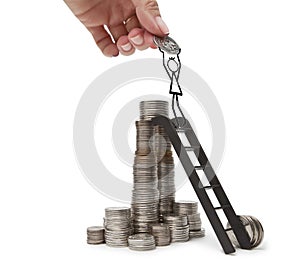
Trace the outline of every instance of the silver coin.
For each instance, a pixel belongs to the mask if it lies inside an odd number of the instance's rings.
[[[169,54],[176,55],[180,53],[180,49],[179,45],[171,38],[172,37],[166,36],[162,38],[157,36],[155,36],[153,40],[156,46],[158,47]]]
[[[105,243],[104,242],[104,240],[93,240],[87,239],[87,244],[93,245],[97,245]]]

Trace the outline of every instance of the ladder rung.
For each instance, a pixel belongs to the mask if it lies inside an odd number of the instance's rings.
[[[186,146],[184,147],[186,151],[193,151],[197,149],[199,149],[199,147],[195,146]]]
[[[195,170],[203,170],[205,168],[202,166],[195,166]]]
[[[224,208],[228,208],[231,206],[228,204],[226,205],[224,205],[219,207],[215,207],[215,210],[226,209]]]
[[[213,185],[209,186],[205,186],[202,188],[207,189],[213,189],[221,186],[219,185]]]

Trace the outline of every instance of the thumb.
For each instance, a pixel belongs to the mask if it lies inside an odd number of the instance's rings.
[[[169,32],[169,30],[167,26],[160,16],[160,13],[157,1],[155,0],[132,0],[133,3],[136,8],[136,14],[139,21],[142,26],[149,32],[155,35],[162,36],[166,36]]]

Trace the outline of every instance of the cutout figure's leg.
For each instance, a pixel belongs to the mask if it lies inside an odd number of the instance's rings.
[[[176,127],[179,127],[179,123],[175,109],[175,98],[178,96],[175,94],[173,94],[172,99],[172,109],[175,119],[176,123]]]

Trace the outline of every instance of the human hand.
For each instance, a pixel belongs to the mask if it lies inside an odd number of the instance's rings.
[[[148,48],[148,47],[155,48],[153,41],[153,35],[164,36],[168,34],[168,28],[161,18],[158,5],[156,0],[64,0],[75,15],[86,27],[91,33],[96,43],[105,56],[111,57],[114,56],[118,56],[119,52],[124,55],[130,55],[134,53],[135,49],[144,50]]]

